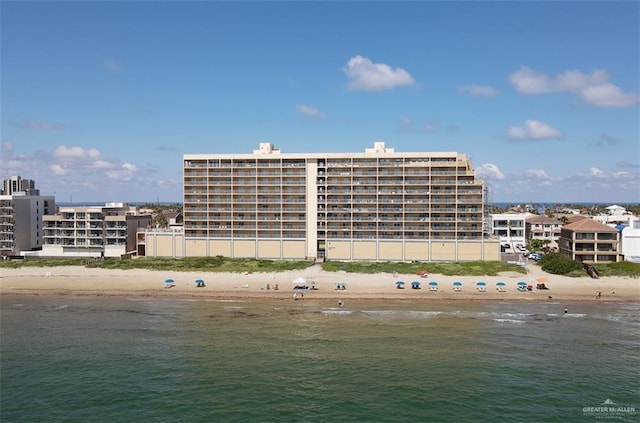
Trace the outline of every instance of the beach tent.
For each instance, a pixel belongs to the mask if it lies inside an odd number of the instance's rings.
[[[292,288],[295,290],[304,290],[308,289],[307,281],[306,279],[302,277],[298,277],[293,280],[292,283],[294,287]]]

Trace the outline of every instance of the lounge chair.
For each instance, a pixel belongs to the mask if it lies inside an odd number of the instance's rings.
[[[434,291],[434,292],[438,291],[438,286],[430,286],[429,289],[429,291]]]
[[[486,286],[477,286],[478,293],[479,292],[486,292]]]
[[[454,292],[462,292],[462,286],[454,286],[453,289]]]

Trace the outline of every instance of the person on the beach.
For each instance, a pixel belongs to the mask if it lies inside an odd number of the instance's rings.
[[[297,301],[297,293],[293,293],[293,300],[296,301]]]
[[[338,306],[340,307],[344,307],[344,302],[343,300],[339,300],[338,302]]]
[[[564,314],[567,314],[568,313],[568,309],[566,307],[564,310]]]
[[[597,299],[600,299],[601,297],[601,291],[597,291],[596,296]]]

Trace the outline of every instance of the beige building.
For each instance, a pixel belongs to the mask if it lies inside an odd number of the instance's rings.
[[[558,243],[560,252],[571,259],[590,264],[601,263],[607,263],[620,261],[620,232],[616,229],[611,227],[587,218],[562,226],[561,233]]]
[[[476,178],[470,162],[464,155],[455,152],[433,153],[427,152],[397,153],[379,141],[362,153],[283,153],[269,143],[263,143],[251,154],[184,154],[184,233],[148,232],[143,237],[147,256],[223,256],[236,258],[383,261],[446,261],[499,260],[500,251],[498,239],[488,239],[483,235],[484,183]]]
[[[49,257],[119,257],[124,254],[136,250],[136,234],[139,229],[149,226],[151,222],[151,215],[139,215],[135,207],[131,207],[123,203],[107,203],[103,206],[60,207],[55,215],[45,216],[44,221],[44,245],[39,255]]]
[[[542,215],[537,215],[527,218],[526,223],[526,237],[528,241],[534,240],[549,241],[549,247],[552,249],[557,249],[558,245],[557,241],[560,236],[561,229],[563,225],[561,221],[557,219]]]

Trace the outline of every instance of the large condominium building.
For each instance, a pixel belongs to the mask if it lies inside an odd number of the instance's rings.
[[[138,229],[148,227],[151,222],[151,215],[138,215],[136,208],[123,203],[107,203],[103,206],[60,207],[56,214],[44,217],[44,244],[40,255],[51,257],[118,257],[136,249],[136,233]]]
[[[53,196],[39,196],[39,190],[35,189],[35,181],[27,179],[23,179],[19,176],[14,176],[3,181],[2,195],[0,193],[0,256],[19,256],[23,252],[38,250],[42,248],[43,242],[43,216],[55,213],[55,200]]]
[[[483,232],[484,191],[482,181],[476,179],[470,161],[463,155],[455,152],[435,153],[425,152],[397,153],[379,141],[362,153],[283,153],[269,143],[263,143],[251,154],[184,154],[184,233],[146,233],[146,254],[152,256],[216,256],[271,259],[386,260],[393,261],[418,260],[498,260],[500,251],[497,239],[485,239]]]

